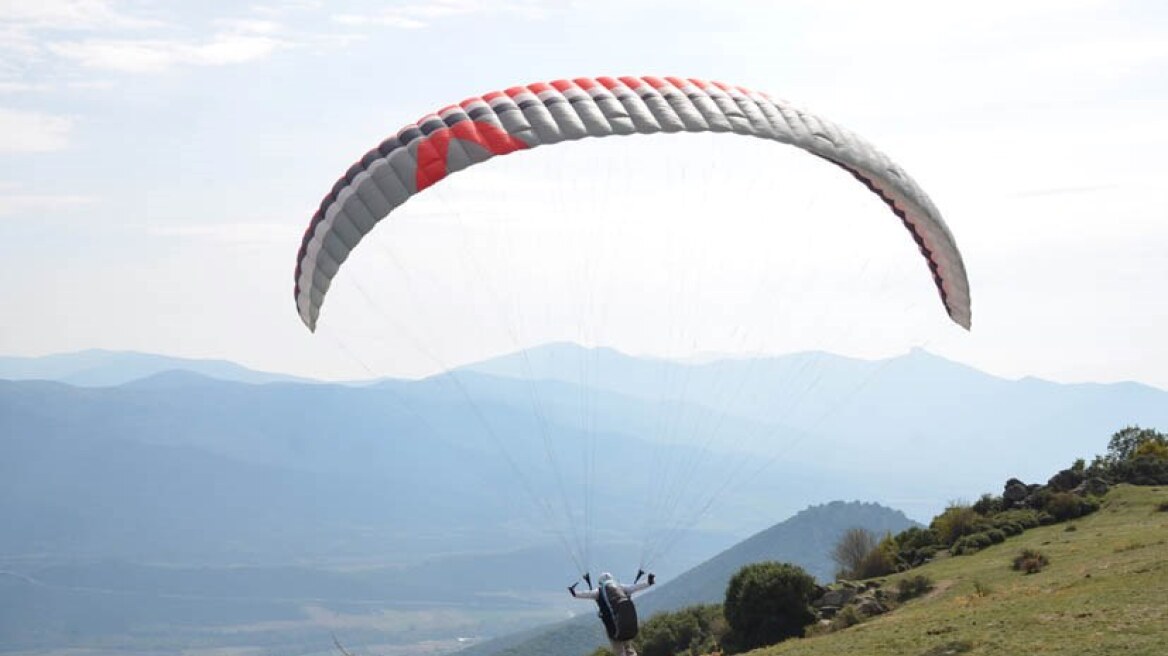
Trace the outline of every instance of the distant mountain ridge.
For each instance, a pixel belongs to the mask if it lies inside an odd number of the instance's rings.
[[[104,387],[120,385],[170,371],[185,371],[220,380],[257,384],[276,382],[312,382],[308,379],[282,374],[256,371],[226,360],[184,358],[129,351],[92,350],[32,357],[18,356],[0,356],[0,379],[15,380],[50,380],[82,387]]]
[[[584,349],[568,344],[552,344],[466,366],[469,370],[505,377],[582,381],[576,372],[586,367],[590,387],[654,400],[653,390],[669,388],[740,419],[780,425],[798,434],[799,457],[832,460],[850,467],[865,468],[876,459],[892,465],[914,466],[896,454],[914,453],[926,460],[938,456],[976,463],[992,451],[1013,453],[1022,477],[1047,475],[1051,445],[1042,438],[1058,434],[1058,447],[1080,456],[1101,450],[1108,435],[1125,425],[1168,426],[1168,392],[1139,382],[1061,384],[1030,377],[1014,380],[998,377],[919,349],[884,360],[865,360],[818,352],[711,361],[693,365],[666,360],[630,357],[609,349]],[[740,446],[752,439],[768,440],[770,435],[739,437]],[[851,439],[846,449],[839,448],[842,435]],[[968,478],[971,483],[985,478],[980,475]]]
[[[709,450],[708,464],[738,457],[733,452],[759,455],[767,470],[732,487],[718,510],[736,532],[755,514],[754,530],[775,514],[788,513],[827,497],[866,498],[897,505],[916,517],[932,516],[943,499],[980,494],[985,480],[1043,477],[1074,459],[1100,453],[1109,434],[1127,424],[1168,427],[1168,392],[1137,384],[1058,384],[1033,379],[1005,380],[921,351],[881,361],[866,361],[818,353],[686,365],[666,360],[633,358],[611,350],[553,343],[421,380],[387,380],[362,386],[289,382],[250,383],[217,379],[197,371],[162,370],[121,385],[96,388],[34,381],[0,381],[0,440],[8,454],[45,452],[27,437],[46,434],[59,442],[59,466],[78,453],[65,445],[109,443],[111,450],[140,449],[142,445],[181,448],[220,459],[222,472],[239,466],[258,467],[284,479],[348,477],[363,495],[348,506],[371,508],[376,497],[430,489],[429,472],[493,487],[513,476],[497,448],[497,440],[509,441],[517,467],[536,472],[545,460],[538,435],[551,430],[555,447],[587,439],[603,462],[651,471],[663,447],[688,445],[695,457]],[[19,499],[50,498],[62,490],[34,493],[56,475],[48,459],[42,476],[10,459],[21,471],[6,486],[21,485]],[[597,502],[644,494],[639,475],[599,487]],[[425,495],[426,503],[454,511],[459,498],[437,487]],[[564,450],[565,482],[579,486],[578,455]],[[82,370],[53,356],[45,359],[67,380]],[[161,358],[163,365],[206,363]],[[77,463],[79,475],[101,473]],[[499,499],[481,498],[503,508],[506,491]],[[943,463],[960,461],[962,468],[944,468]],[[717,438],[704,447],[707,432]]]

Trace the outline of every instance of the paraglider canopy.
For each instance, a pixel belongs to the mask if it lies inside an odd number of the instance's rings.
[[[864,139],[822,118],[781,101],[743,87],[689,78],[663,77],[599,77],[536,83],[472,97],[423,117],[369,151],[336,182],[309,223],[298,253],[294,292],[298,313],[307,327],[314,331],[326,294],[342,263],[376,224],[416,194],[441,181],[447,175],[499,155],[588,137],[681,132],[726,132],[787,143],[843,168],[878,196],[902,222],[924,258],[945,309],[954,322],[967,329],[971,326],[970,292],[964,264],[953,237],[932,201],[907,173]]]

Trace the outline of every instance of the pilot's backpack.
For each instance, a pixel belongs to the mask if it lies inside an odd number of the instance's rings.
[[[613,640],[622,641],[632,640],[638,633],[638,620],[635,607],[630,597],[621,586],[614,583],[603,585],[597,598],[600,606],[600,615],[609,637]]]

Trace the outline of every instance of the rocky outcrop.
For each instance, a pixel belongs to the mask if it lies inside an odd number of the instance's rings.
[[[1071,491],[1084,482],[1084,475],[1081,470],[1077,470],[1072,468],[1068,468],[1060,471],[1050,478],[1047,485],[1050,489],[1060,492]]]
[[[1103,496],[1109,489],[1108,483],[1101,478],[1093,477],[1088,478],[1080,471],[1073,469],[1065,469],[1054,475],[1045,486],[1037,484],[1027,484],[1016,478],[1007,479],[1002,496],[1003,509],[1025,508],[1042,509],[1045,499],[1053,492],[1070,492],[1080,496]]]
[[[1026,499],[1030,496],[1030,491],[1029,487],[1021,481],[1015,478],[1011,478],[1006,482],[1003,494],[1003,501],[1006,509],[1024,507]]]
[[[1104,495],[1109,491],[1110,487],[1108,483],[1101,478],[1093,477],[1084,480],[1075,487],[1072,492],[1081,496],[1094,496],[1099,497]]]
[[[841,581],[820,589],[818,596],[810,603],[821,622],[832,620],[850,606],[863,618],[870,617],[888,612],[891,608],[891,596],[882,586],[881,581],[869,581],[863,584],[847,581]]]

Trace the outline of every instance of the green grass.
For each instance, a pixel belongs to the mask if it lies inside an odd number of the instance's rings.
[[[1168,516],[1156,509],[1168,500],[1168,488],[1123,486],[1111,490],[1098,512],[1075,521],[1076,530],[1068,532],[1063,524],[1033,529],[970,556],[946,557],[904,574],[887,577],[885,585],[893,591],[899,578],[926,574],[936,583],[935,592],[908,602],[892,612],[844,630],[751,652],[755,656],[861,654],[868,656],[918,656],[1024,654],[1072,654],[1076,656],[1164,656],[1168,650]],[[1027,575],[1012,569],[1013,559],[1025,548],[1037,549],[1050,559],[1043,571]]]

